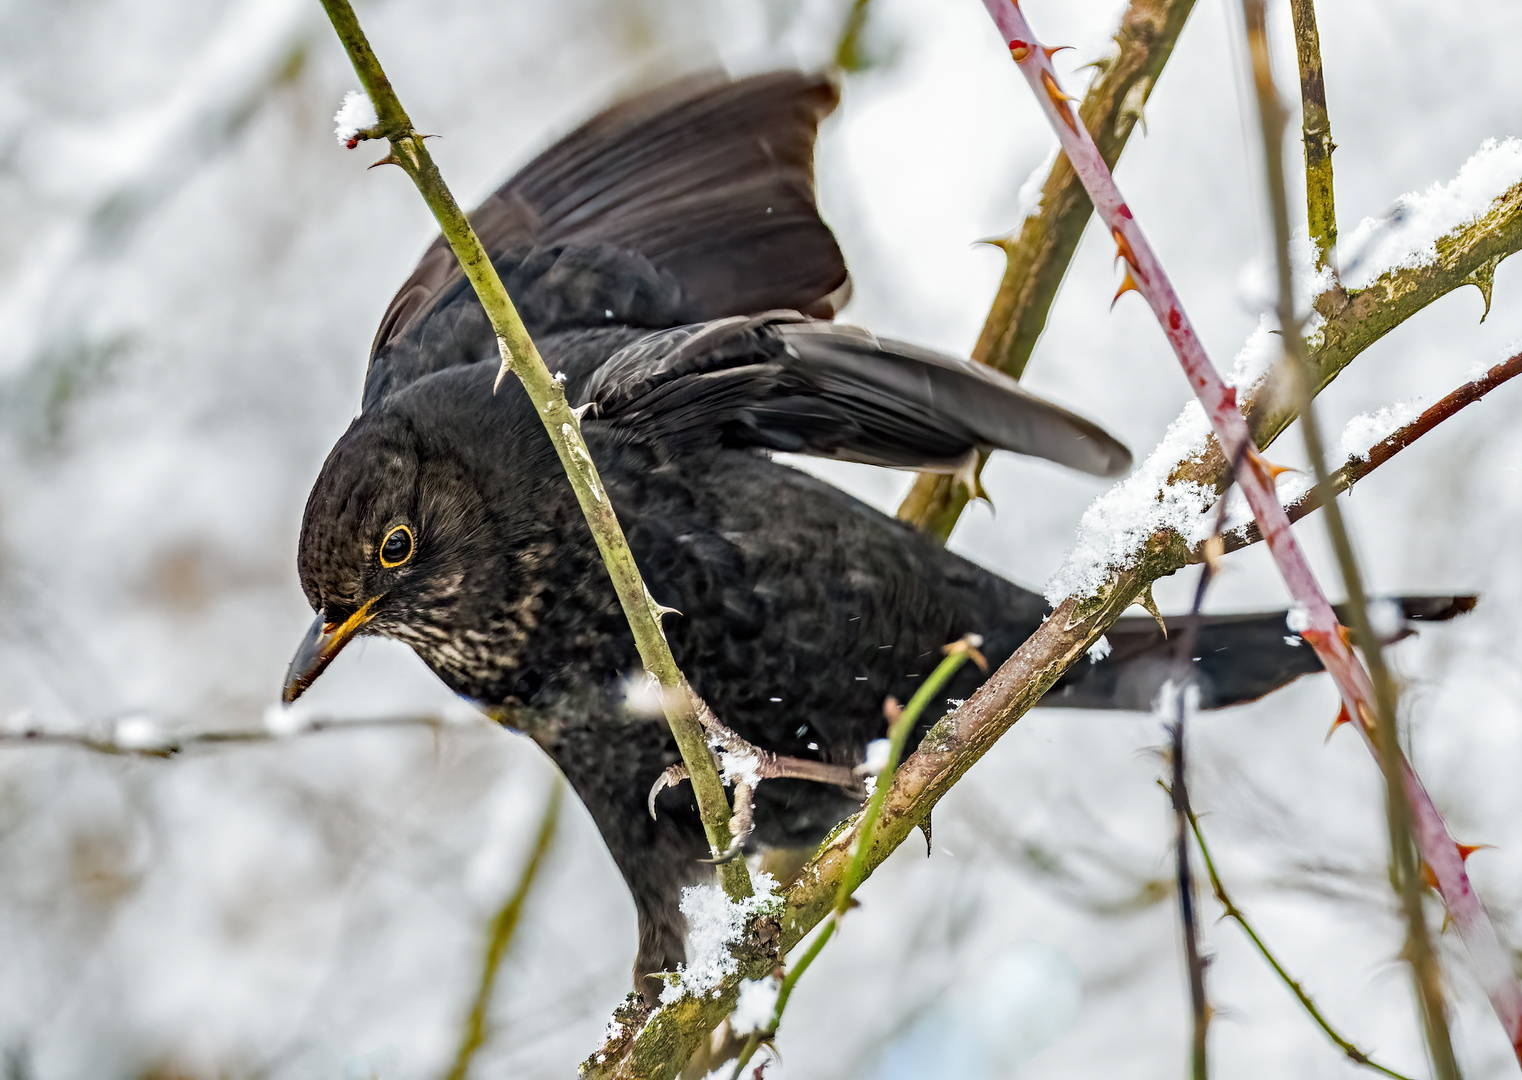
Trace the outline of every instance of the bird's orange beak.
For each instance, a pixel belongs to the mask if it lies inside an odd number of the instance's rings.
[[[374,608],[380,597],[370,599],[339,625],[326,621],[325,612],[320,610],[299,646],[288,668],[282,699],[287,704],[294,702],[317,678],[348,642],[356,634],[374,617]]]

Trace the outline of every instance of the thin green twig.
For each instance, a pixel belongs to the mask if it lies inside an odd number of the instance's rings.
[[[565,786],[556,778],[543,814],[533,849],[516,886],[502,907],[493,918],[478,988],[464,1026],[454,1061],[445,1080],[465,1080],[475,1054],[485,1040],[487,1032],[486,1016],[501,964],[514,937],[524,905],[536,881],[551,847],[558,823]]]
[[[1354,1062],[1379,1072],[1395,1080],[1412,1080],[1406,1076],[1371,1060],[1368,1055],[1340,1034],[1325,1017],[1298,981],[1291,976],[1269,948],[1225,889],[1203,835],[1196,815],[1192,809],[1187,810],[1188,820],[1201,853],[1215,897],[1222,906],[1225,917],[1233,919],[1243,931],[1263,958],[1295,996],[1305,1010],[1326,1035]]]
[[[521,380],[557,452],[606,565],[645,667],[661,683],[663,708],[689,774],[709,845],[716,855],[730,847],[730,810],[712,753],[707,746],[696,699],[679,670],[661,628],[659,606],[649,594],[581,433],[579,417],[569,407],[562,385],[549,373],[484,247],[454,199],[366,39],[349,0],[321,0],[380,119],[362,138],[387,138],[391,151],[383,161],[400,166],[418,187],[481,302],[499,341],[504,374],[509,370]],[[744,860],[735,860],[718,866],[723,889],[734,900],[754,895]]]
[[[902,710],[893,715],[894,706],[890,698],[889,754],[861,816],[862,826],[851,852],[851,860],[838,884],[832,912],[806,951],[789,969],[782,982],[767,1031],[751,1033],[738,1058],[730,1080],[736,1080],[761,1043],[776,1037],[788,999],[797,982],[833,935],[867,869],[867,861],[878,819],[909,735],[926,707],[935,700],[949,680],[967,659],[972,659],[982,667],[987,666],[978,650],[982,640],[970,635],[946,647],[946,655]]]
[[[1265,157],[1265,168],[1278,270],[1277,316],[1286,353],[1297,376],[1300,422],[1329,533],[1343,579],[1354,638],[1362,650],[1375,691],[1377,746],[1386,781],[1386,809],[1391,849],[1391,875],[1407,925],[1406,955],[1410,963],[1428,1048],[1439,1080],[1456,1080],[1459,1075],[1447,1021],[1441,975],[1423,910],[1423,889],[1412,832],[1412,811],[1405,786],[1396,723],[1397,691],[1383,657],[1381,639],[1372,632],[1362,574],[1329,477],[1321,433],[1314,409],[1311,368],[1303,336],[1303,323],[1294,305],[1289,218],[1282,146],[1287,119],[1273,79],[1268,48],[1264,0],[1242,0]]]

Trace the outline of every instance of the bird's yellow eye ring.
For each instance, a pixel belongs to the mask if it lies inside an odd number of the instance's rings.
[[[415,547],[413,533],[407,525],[396,525],[387,535],[380,548],[379,560],[383,568],[393,568],[406,562],[412,557]]]

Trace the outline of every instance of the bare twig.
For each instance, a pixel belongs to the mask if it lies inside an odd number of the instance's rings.
[[[533,848],[516,886],[492,921],[478,987],[462,1030],[461,1040],[446,1080],[465,1080],[475,1054],[485,1040],[487,1032],[486,1015],[502,962],[514,937],[524,905],[536,881],[554,839],[565,785],[556,777],[542,817]]]
[[[1361,457],[1353,457],[1327,477],[1327,485],[1334,494],[1342,493],[1448,418],[1481,399],[1491,390],[1522,373],[1522,352],[1490,369],[1485,375],[1461,386],[1424,411],[1415,419],[1372,447]],[[1259,542],[1263,538],[1254,520],[1223,535],[1223,552],[1228,553]],[[1319,484],[1285,506],[1290,522],[1296,522],[1320,508],[1322,491]],[[1195,562],[1204,557],[1202,544],[1193,555]]]
[[[1423,908],[1423,888],[1412,838],[1413,809],[1402,777],[1405,762],[1399,746],[1396,723],[1397,691],[1383,658],[1381,639],[1371,629],[1362,574],[1329,479],[1321,433],[1309,387],[1309,364],[1305,353],[1302,321],[1294,306],[1289,217],[1282,149],[1287,119],[1274,82],[1268,48],[1265,0],[1242,0],[1261,130],[1278,274],[1277,317],[1283,342],[1301,390],[1300,423],[1348,599],[1345,607],[1368,669],[1374,695],[1360,694],[1348,703],[1356,709],[1365,703],[1374,707],[1374,740],[1386,778],[1386,809],[1392,856],[1392,877],[1408,927],[1405,954],[1411,967],[1428,1047],[1436,1074],[1443,1080],[1457,1080],[1458,1072],[1447,1022],[1441,974],[1432,946]],[[1273,507],[1287,521],[1275,497]],[[1507,1025],[1515,1043],[1518,1031]]]
[[[357,730],[427,728],[436,731],[469,726],[437,715],[424,714],[380,718],[303,720],[287,729],[275,727],[241,728],[176,732],[151,723],[140,725],[130,720],[118,723],[106,734],[49,731],[35,726],[0,733],[0,747],[73,747],[110,755],[170,758],[196,747],[281,742],[308,735]],[[483,718],[479,726],[495,725]]]
[[[1302,137],[1304,149],[1307,198],[1307,219],[1310,238],[1316,250],[1315,264],[1317,271],[1328,265],[1334,254],[1337,237],[1331,154],[1336,148],[1332,138],[1326,99],[1319,39],[1312,0],[1289,0],[1294,24],[1302,107]]]
[[[1379,755],[1400,753],[1393,738],[1378,742],[1376,691],[1313,574],[1273,490],[1271,467],[1257,453],[1233,388],[1228,388],[1204,351],[1177,294],[1090,139],[1071,111],[1071,98],[1062,91],[1046,50],[1040,46],[1019,8],[1008,0],[983,0],[1056,132],[1128,266],[1121,293],[1136,290],[1146,299],[1180,361],[1193,392],[1202,405],[1220,446],[1234,457],[1241,453],[1244,466],[1236,475],[1292,596],[1305,609],[1308,628],[1302,633],[1338,686],[1345,704],[1371,749]],[[1398,770],[1401,788],[1412,803],[1418,842],[1511,1042],[1515,1046],[1522,1031],[1522,996],[1494,928],[1468,881],[1460,852],[1418,778],[1401,755]],[[1097,596],[1084,603],[1108,605],[1108,597]]]
[[[1333,1028],[1298,981],[1291,977],[1226,891],[1205,841],[1196,814],[1186,804],[1188,821],[1200,850],[1215,897],[1224,910],[1224,916],[1234,920],[1320,1028],[1344,1053],[1350,1060],[1384,1074],[1395,1080],[1411,1080],[1405,1076],[1371,1060],[1368,1055],[1344,1037]]]
[[[664,712],[688,770],[710,849],[716,854],[730,847],[729,806],[713,757],[707,746],[694,695],[673,659],[661,626],[659,606],[647,590],[581,433],[579,417],[570,409],[562,386],[548,371],[480,241],[443,180],[420,135],[412,125],[360,26],[348,0],[321,0],[380,119],[375,129],[361,136],[388,139],[390,152],[383,161],[400,166],[418,187],[479,298],[497,336],[502,358],[499,382],[509,370],[521,380],[557,452],[606,565],[645,667],[659,681]],[[753,895],[745,862],[737,860],[719,866],[720,880],[732,899]]]
[[[971,358],[1021,377],[1092,211],[1092,204],[1065,154],[1057,153],[1041,189],[1040,210],[1027,215],[1014,232],[993,241],[1007,254],[1006,269]],[[1115,52],[1092,65],[1099,70],[1078,111],[1109,166],[1115,166],[1169,57],[1195,0],[1131,0],[1114,35]],[[920,473],[897,513],[944,544],[975,489],[965,484],[964,474]],[[975,477],[981,475],[985,457],[976,465]]]

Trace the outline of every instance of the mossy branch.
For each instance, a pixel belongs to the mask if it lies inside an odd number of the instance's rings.
[[[644,666],[662,686],[663,709],[689,773],[710,848],[717,854],[730,846],[729,805],[712,755],[706,743],[695,698],[677,666],[661,628],[658,607],[647,590],[583,438],[577,414],[569,407],[562,386],[548,371],[476,233],[454,199],[369,44],[348,0],[321,0],[377,113],[379,123],[362,137],[388,139],[391,151],[383,161],[400,166],[418,187],[483,306],[500,344],[504,369],[519,377],[557,452],[606,565]],[[753,895],[744,861],[736,860],[718,867],[726,893],[735,899]]]
[[[1039,212],[1026,217],[1016,232],[995,241],[1007,256],[1006,269],[971,357],[1020,379],[1092,212],[1092,204],[1065,153],[1058,152],[1042,185]],[[1172,51],[1195,0],[1131,0],[1114,35],[1115,52],[1092,65],[1099,69],[1078,111],[1110,168],[1116,164]],[[959,476],[922,472],[900,506],[897,516],[945,543],[973,493]],[[980,476],[986,458],[977,463]]]
[[[1291,0],[1290,5],[1294,25],[1302,107],[1302,140],[1304,148],[1308,231],[1316,251],[1315,266],[1318,271],[1331,262],[1337,241],[1337,229],[1331,156],[1336,147],[1332,139],[1326,99],[1320,45],[1313,0]]]

